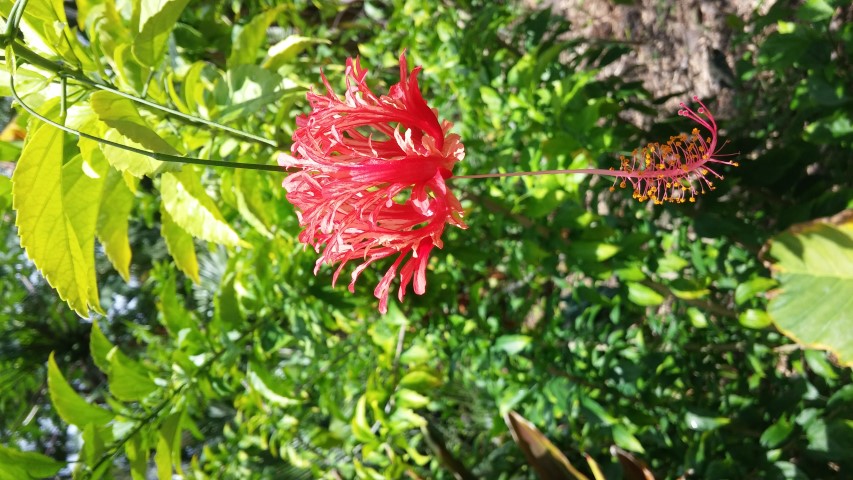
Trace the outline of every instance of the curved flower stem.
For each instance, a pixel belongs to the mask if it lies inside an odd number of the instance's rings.
[[[624,172],[620,172],[615,170],[601,169],[569,169],[565,170],[552,170],[532,171],[520,172],[498,173],[463,175],[453,176],[447,180],[460,179],[471,179],[500,178],[526,176],[559,175],[560,174],[585,174],[614,177],[622,177],[626,176]]]
[[[23,109],[36,118],[54,127],[76,136],[96,141],[100,143],[140,154],[159,161],[187,164],[194,164],[215,167],[222,167],[281,172],[285,172],[284,168],[277,165],[250,163],[241,163],[181,156],[149,151],[111,141],[73,129],[49,119],[40,114],[24,102],[18,94],[15,87],[15,76],[16,64],[15,59],[7,57],[10,73],[10,90],[15,100],[20,104]]]
[[[241,139],[275,148],[279,147],[276,142],[250,133],[209,120],[181,112],[175,109],[160,105],[154,102],[126,93],[111,86],[94,81],[78,70],[72,70],[67,68],[60,63],[49,60],[41,56],[20,43],[14,41],[14,33],[11,37],[5,37],[3,42],[11,42],[13,52],[18,57],[38,67],[49,71],[63,78],[70,78],[84,85],[109,92],[145,106],[168,114],[194,124],[202,124],[228,133]]]

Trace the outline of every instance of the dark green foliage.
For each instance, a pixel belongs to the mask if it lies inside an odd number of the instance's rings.
[[[765,242],[791,225],[853,207],[853,28],[850,1],[808,1],[797,7],[779,0],[766,16],[746,18],[734,41],[747,52],[736,63],[735,111],[718,123],[741,165],[694,204],[655,206],[637,203],[608,180],[580,175],[449,181],[465,206],[468,230],[451,229],[430,265],[426,295],[412,295],[381,317],[371,293],[384,268],[366,270],[353,293],[330,287],[332,267],[313,272],[316,254],[297,243],[298,222],[275,173],[220,169],[201,178],[225,219],[251,248],[210,246],[195,240],[199,283],[174,266],[161,237],[160,176],[140,182],[130,220],[131,282],[125,285],[98,249],[98,284],[105,313],[82,321],[61,302],[18,247],[10,196],[0,185],[0,442],[15,448],[43,452],[62,462],[78,452],[82,462],[71,467],[77,477],[182,472],[188,478],[453,478],[453,471],[478,478],[523,479],[536,477],[503,421],[508,411],[518,411],[590,477],[583,454],[593,456],[609,479],[622,471],[611,444],[642,458],[658,478],[843,478],[853,475],[853,376],[831,354],[800,348],[772,326],[765,312],[768,292],[776,287],[759,254]],[[233,32],[272,10],[277,1],[198,2],[184,10],[169,41],[169,54],[153,77],[160,82],[173,73],[183,100],[194,94],[229,124],[272,139],[286,151],[297,112],[308,109],[301,93],[273,89],[282,80],[320,88],[320,69],[338,89],[346,56],[360,54],[377,92],[396,81],[398,55],[406,48],[410,65],[424,65],[419,81],[429,104],[454,123],[468,153],[456,174],[618,166],[618,155],[693,127],[632,81],[602,74],[600,70],[631,51],[629,45],[567,38],[573,27],[547,10],[527,11],[514,2],[403,0],[355,2],[289,2],[269,17],[267,35],[253,40]],[[152,111],[172,139],[203,157],[264,163],[275,155],[272,148],[245,145]],[[112,429],[91,423],[71,431],[54,410],[46,379],[49,353],[78,395],[116,414]],[[313,39],[275,69],[262,68],[269,47],[291,34]],[[224,70],[282,98],[239,101],[240,85],[215,83]],[[645,133],[624,119],[628,112],[665,118]],[[170,61],[204,62],[191,83]],[[228,54],[244,47],[255,57]]]

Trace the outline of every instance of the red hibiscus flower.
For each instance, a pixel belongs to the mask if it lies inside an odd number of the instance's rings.
[[[290,155],[282,153],[278,163],[289,169],[298,169],[283,181],[288,200],[297,208],[302,231],[298,239],[321,253],[315,268],[315,275],[322,264],[339,264],[333,276],[333,286],[347,262],[355,260],[360,263],[352,272],[349,288],[352,292],[357,278],[370,264],[390,256],[397,255],[374,291],[381,312],[385,314],[391,283],[399,271],[400,281],[398,297],[401,301],[411,281],[416,294],[423,294],[426,286],[426,266],[433,247],[442,247],[441,237],[446,223],[465,228],[462,206],[446,185],[455,164],[464,158],[464,148],[457,135],[448,133],[452,125],[449,121],[440,122],[423,98],[416,79],[420,66],[409,72],[404,54],[400,58],[400,81],[392,86],[387,95],[376,96],[365,83],[367,70],[361,67],[359,58],[347,60],[345,98],[340,100],[323,74],[327,94],[307,93],[312,113],[298,118]]]

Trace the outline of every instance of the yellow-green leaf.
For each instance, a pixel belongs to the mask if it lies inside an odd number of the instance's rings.
[[[149,67],[156,67],[165,53],[167,40],[173,28],[181,13],[190,0],[142,0],[140,7],[139,25],[140,29],[139,34],[135,37],[132,49],[133,54],[140,63]]]
[[[832,218],[797,225],[769,241],[769,255],[774,260],[771,269],[774,277],[780,284],[768,306],[768,313],[778,329],[798,343],[809,347],[829,350],[835,353],[842,364],[853,366],[853,210],[848,210]]]
[[[251,19],[247,24],[235,26],[236,37],[233,42],[232,47],[227,63],[230,69],[242,64],[254,64],[259,50],[266,41],[266,31],[279,14],[290,6],[287,5],[281,5],[264,11]]]
[[[109,260],[125,281],[129,281],[130,275],[131,250],[128,235],[128,224],[135,197],[127,185],[121,173],[114,169],[109,169],[105,178],[99,213],[96,226],[96,232]]]
[[[183,412],[179,411],[170,415],[167,419],[163,421],[159,431],[154,460],[157,467],[158,478],[163,479],[167,479],[172,478],[173,468],[173,464],[177,469],[180,475],[180,466],[181,461],[180,454],[180,443],[181,423],[183,416]]]
[[[192,167],[187,166],[180,172],[162,174],[160,189],[164,206],[174,222],[193,236],[202,240],[229,246],[235,246],[242,243],[236,232],[228,225],[214,202],[206,192],[197,173]]]
[[[93,158],[94,162],[84,162],[83,157],[78,154],[62,167],[62,188],[63,208],[79,242],[88,276],[87,286],[88,302],[96,311],[102,312],[99,302],[94,257],[96,222],[99,214],[100,200],[102,195],[104,179],[108,166],[102,156],[98,155]]]
[[[90,98],[91,107],[101,121],[109,127],[117,130],[121,135],[138,144],[149,151],[176,155],[180,153],[154,131],[140,114],[133,102],[128,99],[106,91],[100,91],[92,94]]]
[[[110,351],[115,348],[103,333],[99,326],[97,321],[93,321],[90,336],[90,354],[95,364],[104,374],[110,374],[110,364],[108,358]]]
[[[93,250],[84,252],[74,226],[67,214],[63,192],[63,173],[62,162],[65,157],[64,132],[49,125],[39,125],[29,136],[13,175],[13,204],[18,216],[16,221],[22,245],[31,259],[63,300],[81,316],[88,317],[90,305],[97,308],[97,302],[91,303],[97,294],[97,285],[93,283],[90,267],[92,260],[87,260],[95,254]]]
[[[89,424],[104,425],[113,420],[114,416],[111,412],[91,404],[79,396],[67,382],[55,362],[54,355],[52,352],[48,361],[48,386],[50,398],[60,417],[65,421],[82,429]]]
[[[643,306],[656,306],[663,303],[664,298],[657,292],[651,288],[641,283],[630,282],[628,284],[628,296],[629,300],[638,305]]]
[[[157,390],[157,386],[147,373],[142,366],[135,362],[119,351],[115,346],[106,357],[110,364],[109,385],[111,393],[120,400],[125,401],[137,401],[149,395]]]
[[[297,35],[290,35],[270,48],[262,64],[263,67],[272,70],[276,70],[281,66],[293,61],[297,55],[311,44],[322,43],[326,44],[330,43],[328,40]]]
[[[53,476],[66,465],[42,454],[34,452],[23,452],[16,449],[10,448],[0,445],[0,480],[24,480],[39,479]]]
[[[178,268],[197,284],[200,282],[199,271],[199,267],[192,236],[174,222],[170,214],[161,206],[161,234],[165,241],[168,251],[173,258]]]

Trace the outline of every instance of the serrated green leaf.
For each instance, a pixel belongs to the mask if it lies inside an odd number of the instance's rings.
[[[768,313],[778,329],[798,343],[815,348],[834,351],[841,363],[849,366],[853,365],[853,211],[848,210],[832,219],[799,225],[769,241],[770,256],[775,259],[772,269],[774,276],[780,283],[779,289],[768,305]]]
[[[128,99],[106,91],[97,91],[90,96],[90,102],[92,109],[100,120],[110,128],[114,129],[123,136],[141,146],[145,149],[154,152],[176,155],[181,153],[156,133],[139,113],[134,103]]]
[[[122,401],[137,401],[153,393],[159,388],[142,367],[119,351],[117,347],[114,347],[107,356],[110,371],[109,378],[109,384],[110,392],[117,398]]]
[[[656,306],[663,303],[664,297],[648,286],[638,283],[632,282],[627,283],[628,289],[628,297],[631,302],[641,306]]]
[[[168,164],[139,153],[134,152],[118,147],[105,144],[101,144],[100,148],[112,167],[122,172],[126,172],[136,177],[150,176],[159,171],[178,168]],[[115,143],[145,150],[144,146],[138,143],[132,141],[114,129],[107,129],[103,134],[103,138]]]
[[[27,142],[13,174],[13,204],[17,214],[16,222],[22,245],[26,250],[29,257],[36,265],[50,284],[75,312],[84,317],[88,317],[90,306],[97,308],[97,303],[92,304],[92,299],[97,297],[97,284],[93,283],[91,266],[93,262],[94,250],[84,252],[72,222],[67,215],[62,180],[63,172],[62,163],[65,156],[64,135],[62,131],[49,125],[38,125],[27,138]]]
[[[113,420],[114,416],[111,412],[91,404],[80,397],[67,382],[55,362],[54,355],[52,352],[48,361],[48,388],[51,401],[60,417],[65,421],[83,429],[87,424],[104,425]]]
[[[181,13],[189,2],[189,0],[141,0],[139,19],[139,32],[134,39],[132,49],[134,57],[142,64],[149,67],[156,67],[162,59],[165,53],[168,38]]]
[[[19,450],[0,445],[0,480],[25,480],[38,479],[50,477],[58,473],[65,465],[65,463],[57,461],[45,455],[34,452],[23,452]]]
[[[228,246],[235,246],[242,243],[236,232],[227,224],[213,201],[206,192],[196,171],[187,165],[181,172],[162,174],[160,189],[165,210],[169,213],[174,222],[193,236],[203,240]]]
[[[104,177],[108,168],[107,162],[100,156],[93,156],[92,161],[84,162],[83,156],[77,155],[61,167],[63,208],[69,221],[73,228],[82,252],[88,277],[87,287],[88,301],[94,310],[103,313],[99,304],[94,254],[96,225],[103,191]]]
[[[235,187],[233,191],[236,198],[238,210],[244,220],[255,228],[259,233],[268,238],[273,238],[273,234],[267,228],[269,224],[264,218],[270,209],[262,199],[262,189],[258,188],[257,182],[262,181],[259,177],[259,172],[238,170],[234,174],[234,179]]]
[[[128,225],[135,198],[134,194],[128,187],[121,173],[114,169],[109,169],[104,182],[100,208],[96,226],[96,233],[109,260],[125,281],[130,281],[130,264],[132,255],[128,235]]]
[[[185,230],[175,223],[171,216],[161,204],[161,234],[164,239],[169,253],[175,261],[176,266],[196,284],[200,283],[199,271],[199,267],[194,244],[192,236]]]

